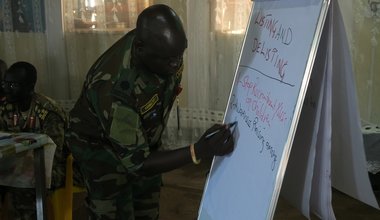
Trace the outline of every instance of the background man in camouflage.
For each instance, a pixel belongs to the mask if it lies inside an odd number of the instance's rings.
[[[0,84],[1,84],[5,74],[6,70],[7,70],[7,66],[6,62],[0,59]],[[3,205],[4,201],[5,190],[4,189],[0,187],[0,209]],[[0,106],[5,100],[5,96],[4,94],[3,89],[0,85]],[[0,218],[1,220],[1,215]]]
[[[7,65],[6,62],[0,59],[0,83],[1,83],[4,77],[5,73],[7,69]],[[4,100],[5,102],[5,97],[2,87],[0,87],[0,105]]]
[[[7,71],[7,66],[6,62],[0,59],[0,73],[1,75],[0,76],[2,80],[5,73],[6,69]]]
[[[37,78],[37,73],[35,68],[32,64],[25,62],[17,62],[10,66],[6,72],[3,80],[1,86],[5,92],[6,100],[0,107],[0,130],[8,132],[25,132],[42,133],[46,134],[53,140],[57,147],[54,156],[52,176],[51,190],[62,186],[64,182],[65,160],[66,156],[63,151],[64,133],[67,123],[67,117],[63,110],[54,101],[47,97],[34,92],[34,88]],[[27,220],[36,219],[35,193],[35,189],[24,189],[20,188],[6,187],[5,190],[10,194],[11,214],[17,219],[23,219]]]
[[[179,17],[172,9],[165,5],[153,5],[144,10],[138,17],[136,29],[128,33],[118,41],[99,58],[89,70],[82,92],[73,109],[70,113],[70,131],[67,139],[75,160],[77,161],[83,174],[88,192],[87,206],[93,219],[158,219],[159,195],[161,183],[160,173],[171,170],[192,162],[199,163],[200,159],[209,158],[215,155],[224,155],[230,153],[233,149],[234,142],[229,129],[222,125],[215,125],[208,130],[197,143],[172,151],[159,151],[161,135],[166,124],[173,103],[180,90],[180,84],[183,67],[183,54],[187,46],[187,39]],[[218,130],[216,134],[209,138],[205,135]]]

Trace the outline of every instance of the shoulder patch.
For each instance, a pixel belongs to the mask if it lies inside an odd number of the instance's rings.
[[[37,117],[44,121],[49,112],[53,112],[58,115],[66,122],[67,122],[67,115],[61,106],[58,105],[57,102],[49,97],[45,96],[41,94],[35,93],[34,98],[34,111]]]

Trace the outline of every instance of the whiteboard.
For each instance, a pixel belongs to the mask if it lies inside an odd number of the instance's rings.
[[[272,219],[275,209],[296,129],[322,30],[330,0],[305,0],[301,1],[287,0],[256,0],[253,6],[234,80],[226,109],[224,123],[238,121],[237,128],[234,134],[235,138],[235,149],[232,154],[224,157],[215,157],[207,180],[198,215],[199,220],[224,220]]]

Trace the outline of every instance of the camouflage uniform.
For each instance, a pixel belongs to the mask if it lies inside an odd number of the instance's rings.
[[[64,132],[67,127],[67,115],[55,102],[55,101],[45,96],[35,93],[32,98],[31,105],[28,111],[25,113],[20,112],[15,105],[5,103],[0,106],[0,130],[8,132],[24,132],[43,133],[48,135],[53,140],[57,147],[54,156],[51,185],[51,190],[63,186],[65,174],[65,159],[68,151],[63,149],[64,139]],[[35,189],[27,189],[8,187],[4,187],[6,191],[10,193],[11,202],[13,215],[15,216],[15,219],[36,219]]]
[[[94,219],[158,219],[159,197],[162,176],[158,175],[150,178],[139,176],[138,172],[147,156],[161,145],[160,139],[174,101],[178,93],[183,67],[173,76],[164,79],[155,74],[134,66],[132,42],[136,31],[131,31],[117,42],[98,59],[89,71],[81,95],[70,113],[70,131],[67,139],[75,160],[78,162],[85,179],[88,192],[87,205]]]

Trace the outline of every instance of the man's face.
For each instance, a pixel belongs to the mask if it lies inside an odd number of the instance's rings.
[[[7,101],[11,103],[16,103],[25,99],[31,95],[31,93],[33,86],[25,80],[27,78],[24,70],[21,70],[13,72],[8,72],[5,74],[4,79],[1,84],[2,87],[4,91]]]
[[[150,71],[157,74],[162,77],[168,77],[173,75],[177,73],[183,62],[183,56],[184,52],[187,47],[187,41],[185,38],[179,41],[167,43],[163,42],[155,44],[151,43],[148,44],[143,47],[143,52],[139,54],[141,59],[145,67]]]

